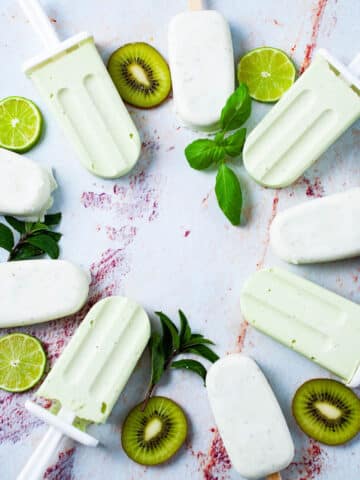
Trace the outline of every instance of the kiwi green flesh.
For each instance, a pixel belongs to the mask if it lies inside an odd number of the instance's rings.
[[[123,449],[130,458],[139,464],[151,466],[166,462],[178,451],[185,441],[187,434],[187,421],[183,410],[173,401],[165,397],[152,397],[148,402],[145,409],[143,411],[143,402],[130,411],[123,424],[121,438]]]
[[[354,392],[343,384],[337,381],[328,379],[313,379],[303,384],[296,392],[293,401],[292,408],[295,419],[301,429],[309,436],[322,443],[329,445],[338,445],[343,444],[352,439],[360,430],[360,401]]]
[[[171,79],[169,67],[160,53],[149,44],[139,42],[124,45],[113,53],[110,58],[108,64],[108,69],[111,77],[120,95],[124,101],[132,105],[142,108],[152,108],[162,103],[169,95],[171,88]]]

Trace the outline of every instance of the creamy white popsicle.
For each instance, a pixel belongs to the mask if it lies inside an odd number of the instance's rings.
[[[81,309],[87,300],[90,277],[81,269],[68,261],[60,260],[43,260],[31,260],[0,263],[0,312],[0,327],[11,327],[35,324],[61,318],[75,313]]]
[[[275,253],[281,258],[289,263],[302,264],[332,261],[354,257],[360,255],[360,188],[355,188],[350,190],[307,202],[279,213],[275,218],[270,228],[270,242]]]
[[[185,125],[195,130],[212,131],[218,127],[221,111],[227,99],[234,90],[234,61],[232,41],[229,27],[225,19],[218,12],[210,10],[199,10],[180,13],[171,20],[169,27],[168,39],[169,49],[169,62],[172,78],[175,109],[178,116]]]
[[[253,480],[262,478],[286,468],[292,460],[294,455],[294,445],[287,424],[277,400],[268,382],[258,366],[251,358],[242,354],[231,354],[217,361],[208,371],[206,382],[210,403],[218,429],[233,466],[243,477]]]
[[[0,148],[0,214],[22,217],[28,221],[36,221],[43,218],[44,214],[53,204],[52,192],[56,189],[57,185],[51,172],[40,166],[28,158],[7,150]]]

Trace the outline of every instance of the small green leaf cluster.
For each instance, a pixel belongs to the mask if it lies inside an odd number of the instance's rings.
[[[212,341],[197,333],[192,333],[188,320],[183,312],[179,309],[180,325],[180,329],[176,326],[168,316],[161,312],[155,312],[160,320],[162,328],[162,333],[154,332],[152,333],[149,346],[151,358],[151,379],[149,392],[146,398],[150,397],[156,385],[160,380],[163,374],[168,368],[189,370],[199,375],[205,382],[206,374],[206,369],[203,364],[198,361],[190,359],[182,359],[175,361],[175,357],[184,354],[192,354],[206,359],[214,363],[219,357],[208,345],[215,345]]]
[[[19,220],[11,216],[5,216],[6,221],[19,235],[19,239],[15,243],[15,236],[13,230],[6,224],[0,222],[0,247],[8,251],[9,253],[8,261],[23,260],[31,259],[45,254],[49,256],[53,259],[59,258],[59,244],[62,234],[51,230],[61,222],[61,213],[45,215],[43,222],[27,222]]]
[[[214,139],[200,139],[193,142],[186,147],[185,152],[186,159],[191,167],[198,170],[203,170],[215,165],[218,167],[215,190],[218,203],[222,211],[233,225],[239,225],[241,221],[242,199],[242,193],[240,183],[236,175],[226,162],[229,157],[236,157],[241,154],[245,142],[246,134],[246,129],[241,127],[249,117],[251,113],[251,99],[246,85],[242,83],[228,99],[221,113],[220,124],[220,131],[215,135]]]

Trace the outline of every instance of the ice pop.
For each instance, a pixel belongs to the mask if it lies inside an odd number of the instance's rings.
[[[231,354],[217,361],[210,369],[207,375],[206,382],[209,399],[216,423],[233,467],[244,477],[248,479],[271,478],[270,475],[287,467],[293,459],[294,453],[294,445],[287,424],[277,400],[268,382],[258,366],[251,358],[242,354]]]
[[[146,312],[135,302],[124,297],[109,297],[100,301],[90,310],[61,356],[38,391],[37,396],[59,401],[62,406],[57,416],[31,402],[27,402],[26,406],[33,413],[52,425],[29,461],[18,477],[18,480],[36,480],[40,479],[50,459],[57,448],[62,436],[66,435],[88,446],[95,446],[99,443],[94,437],[75,428],[72,424],[76,417],[95,423],[105,423],[113,407],[128,380],[148,342],[150,335],[150,323]]]
[[[81,269],[68,261],[60,260],[27,260],[0,264],[0,307],[1,311],[0,320],[0,328],[30,325],[65,317],[79,311],[87,301],[90,277]]]
[[[57,185],[55,180],[51,172],[37,165],[34,161],[10,151],[0,148],[0,214],[22,217],[28,221],[37,221],[43,218],[44,214],[53,204],[52,192],[56,189]]]
[[[270,234],[270,240],[273,249],[278,256],[289,263],[300,264],[334,261],[360,255],[360,226],[358,220],[360,216],[360,188],[355,188],[345,192],[339,193],[298,205],[278,214],[271,225]]]
[[[288,186],[301,176],[336,139],[354,122],[360,117],[360,53],[351,64],[347,67],[333,57],[325,50],[319,50],[316,57],[310,66],[250,134],[247,139],[243,152],[244,164],[249,174],[259,183],[267,187],[280,188]]]
[[[360,306],[313,283],[298,276],[278,268],[272,268],[256,272],[246,283],[241,294],[241,308],[243,316],[252,326],[312,360],[340,377],[344,381],[352,386],[360,386]]]
[[[116,178],[128,173],[135,164],[140,154],[141,145],[138,132],[117,91],[95,46],[92,36],[86,33],[81,33],[61,43],[37,0],[19,0],[24,11],[35,29],[42,39],[46,48],[46,52],[27,62],[24,67],[25,72],[32,79],[68,137],[72,141],[82,163],[89,171],[98,176],[106,178]]]
[[[221,111],[227,99],[234,90],[234,61],[232,41],[229,27],[225,19],[218,12],[210,10],[202,10],[203,2],[199,0],[189,0],[190,11],[178,14],[171,20],[168,37],[169,51],[169,61],[173,85],[173,92],[176,112],[181,121],[187,126],[195,130],[212,131],[218,127]]]

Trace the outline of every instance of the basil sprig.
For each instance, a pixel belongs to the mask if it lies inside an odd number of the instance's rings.
[[[53,259],[59,258],[59,247],[58,243],[62,237],[61,233],[55,232],[51,229],[60,223],[61,219],[61,213],[52,214],[46,215],[43,222],[24,222],[10,216],[5,216],[6,222],[19,234],[17,242],[15,242],[15,236],[13,230],[6,224],[0,222],[0,247],[8,251],[9,253],[8,261],[23,260],[31,259],[45,254],[49,256]]]
[[[236,157],[241,154],[245,142],[246,134],[246,128],[241,128],[251,114],[251,99],[246,85],[242,83],[228,99],[221,113],[220,122],[220,131],[215,135],[214,139],[200,139],[193,142],[186,147],[185,152],[186,159],[191,167],[197,170],[203,170],[215,165],[218,170],[215,189],[217,200],[222,211],[233,225],[239,225],[241,221],[242,199],[241,185],[238,178],[231,168],[226,163],[229,157]]]
[[[162,329],[161,334],[155,331],[152,333],[149,345],[151,360],[151,378],[150,385],[143,405],[145,405],[153,393],[162,376],[167,369],[183,369],[197,373],[205,382],[206,374],[206,369],[202,363],[196,360],[185,358],[179,360],[175,360],[179,355],[186,354],[190,354],[204,358],[211,362],[215,362],[219,357],[208,345],[215,345],[212,341],[206,338],[201,334],[192,332],[188,320],[183,312],[179,309],[180,325],[179,329],[168,316],[161,312],[155,314],[159,317]]]

